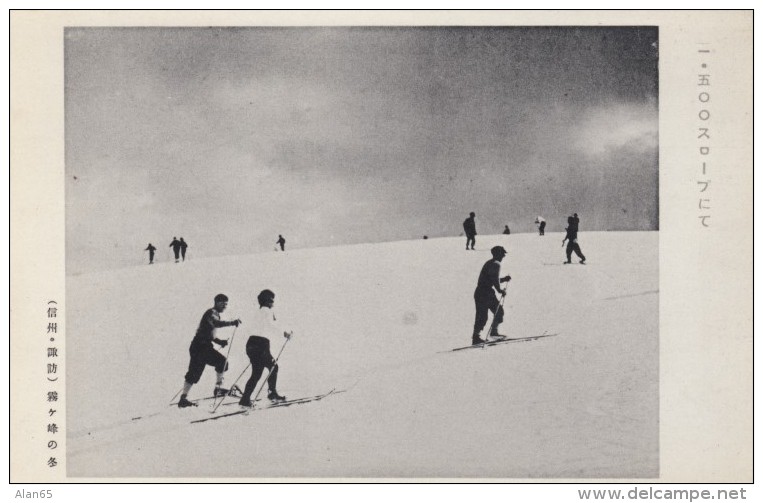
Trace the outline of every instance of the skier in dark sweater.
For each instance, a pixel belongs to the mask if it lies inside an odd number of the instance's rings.
[[[154,256],[156,249],[151,243],[149,243],[147,249],[146,247],[145,251],[149,251],[149,264],[153,264]]]
[[[473,250],[476,242],[475,237],[477,233],[476,229],[475,218],[475,213],[471,212],[469,217],[463,223],[463,228],[467,239],[466,244],[466,249],[469,250],[469,249]]]
[[[180,239],[180,249],[182,260],[183,261],[185,260],[186,250],[188,248],[188,244],[186,243],[182,237]]]
[[[494,316],[490,331],[489,336],[498,339],[506,337],[498,333],[498,327],[503,321],[503,309],[495,295],[494,290],[504,296],[507,290],[501,288],[500,283],[511,281],[509,274],[500,279],[500,272],[501,262],[508,252],[501,246],[496,246],[491,249],[492,258],[484,264],[480,272],[477,286],[474,293],[476,312],[472,340],[472,344],[479,344],[487,342],[479,337],[488,319],[488,311],[492,312]]]
[[[267,379],[269,391],[267,397],[272,401],[282,401],[286,398],[278,394],[276,387],[279,368],[270,351],[270,343],[272,338],[283,336],[288,339],[292,336],[292,332],[283,330],[276,322],[276,317],[272,309],[275,301],[275,295],[271,290],[265,289],[259,293],[257,298],[259,306],[253,329],[256,335],[249,336],[246,346],[246,352],[252,367],[252,373],[245,386],[239,405],[243,407],[252,407],[251,396],[262,375],[264,369],[268,368],[270,372]]]
[[[283,236],[279,234],[279,238],[276,243],[280,246],[282,252],[285,248],[285,244],[286,240],[283,237]]]
[[[505,225],[503,232],[504,235],[510,235],[510,230],[508,226],[509,225]]]
[[[207,365],[214,366],[217,373],[216,384],[213,395],[217,397],[226,395],[229,390],[222,388],[224,373],[227,369],[226,358],[213,347],[213,342],[224,348],[229,344],[227,340],[215,338],[215,329],[220,327],[237,326],[242,322],[238,319],[231,321],[221,321],[220,314],[227,308],[228,298],[225,294],[218,294],[214,299],[214,307],[207,310],[202,317],[195,336],[189,348],[190,360],[178,406],[180,408],[197,405],[187,399],[187,395],[193,385],[197,383]]]
[[[581,250],[577,241],[577,236],[579,220],[576,213],[574,216],[568,217],[568,226],[566,229],[566,235],[562,243],[563,247],[567,241],[566,252],[567,261],[563,264],[571,264],[571,257],[573,250],[580,259],[580,264],[585,264],[586,259]]]
[[[176,263],[179,262],[180,253],[181,247],[181,242],[176,239],[178,238],[174,237],[173,236],[173,241],[171,242],[169,246],[172,247]]]

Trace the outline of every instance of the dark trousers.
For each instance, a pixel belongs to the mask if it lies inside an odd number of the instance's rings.
[[[211,342],[199,342],[195,339],[189,348],[190,360],[188,370],[185,376],[185,381],[191,384],[196,384],[199,380],[207,364],[215,367],[216,372],[220,373],[226,371],[228,366],[225,357],[220,353],[214,349]]]
[[[492,326],[492,331],[497,331],[497,326],[503,322],[504,310],[499,301],[495,296],[492,291],[486,292],[482,292],[478,290],[474,293],[475,306],[476,310],[473,334],[473,338],[479,336],[487,321],[488,317],[488,310],[494,314],[494,320]]]
[[[566,250],[567,261],[570,263],[573,250],[577,256],[582,260],[585,261],[585,257],[576,241],[570,240],[567,245]]]
[[[174,257],[176,261],[179,260],[180,249],[177,249],[173,248]]]
[[[150,252],[149,256],[150,262],[151,263],[153,263],[154,257],[154,252]]]
[[[185,249],[181,249],[181,254],[183,262],[184,261],[186,253],[186,250]]]
[[[475,235],[467,235],[466,248],[466,249],[470,249],[470,242],[471,244],[471,249],[475,249],[474,248],[476,242]]]
[[[539,223],[539,233],[540,235],[544,235],[545,228],[546,224],[545,220],[544,222]]]
[[[267,368],[271,371],[268,380],[268,389],[272,391],[276,390],[278,367],[273,358],[270,351],[270,342],[267,338],[256,336],[251,336],[248,340],[246,346],[246,353],[249,358],[252,368],[252,373],[244,388],[242,401],[250,400],[252,394],[262,375],[264,369]]]

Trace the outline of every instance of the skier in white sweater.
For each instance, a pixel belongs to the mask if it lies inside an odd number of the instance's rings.
[[[255,316],[253,330],[254,334],[248,340],[246,346],[246,353],[252,365],[252,373],[244,388],[243,395],[239,403],[242,407],[252,407],[251,396],[264,371],[267,367],[270,371],[267,381],[269,391],[267,397],[272,401],[284,401],[285,397],[278,394],[276,387],[279,368],[270,351],[270,344],[282,336],[289,340],[293,332],[282,329],[278,324],[273,307],[276,295],[270,290],[266,289],[261,291],[257,298],[260,307]]]

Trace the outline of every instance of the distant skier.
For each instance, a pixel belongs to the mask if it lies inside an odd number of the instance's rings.
[[[156,249],[151,243],[149,243],[147,248],[143,251],[149,251],[149,264],[153,264],[154,257]]]
[[[214,299],[214,307],[207,310],[203,315],[196,333],[189,348],[190,360],[178,406],[182,408],[197,405],[187,399],[187,395],[193,385],[197,383],[207,365],[214,366],[217,373],[216,385],[213,393],[214,397],[225,396],[229,390],[222,388],[224,373],[227,369],[226,358],[213,347],[213,342],[224,348],[228,345],[228,340],[215,338],[215,328],[234,326],[238,327],[241,322],[240,318],[230,321],[221,321],[220,314],[227,308],[228,298],[225,294],[217,294]]]
[[[292,336],[292,332],[283,330],[276,322],[276,317],[273,309],[275,294],[271,290],[265,289],[260,292],[257,298],[259,306],[253,328],[254,335],[250,336],[246,344],[246,352],[252,367],[252,373],[245,386],[239,405],[243,407],[252,407],[251,396],[264,371],[267,367],[270,371],[267,381],[269,391],[267,397],[272,401],[282,401],[286,398],[278,394],[276,388],[279,368],[272,355],[270,349],[271,340],[282,336],[288,339]]]
[[[580,264],[585,264],[586,259],[581,250],[577,241],[577,236],[579,220],[576,213],[574,216],[568,216],[568,226],[566,229],[566,235],[561,245],[564,245],[567,240],[566,253],[567,260],[564,264],[571,264],[571,257],[573,250],[580,259]]]
[[[466,242],[466,250],[473,250],[476,242],[475,237],[477,233],[476,228],[475,220],[475,216],[476,216],[474,212],[470,212],[470,216],[463,223],[463,228],[467,239]],[[469,247],[471,242],[471,248]]]
[[[510,230],[508,226],[509,225],[505,225],[503,232],[504,235],[510,235]]]
[[[543,236],[545,232],[546,223],[544,219],[540,216],[538,216],[535,221],[535,224],[538,225],[539,235]]]
[[[505,337],[498,333],[498,327],[503,321],[503,309],[493,291],[494,290],[504,296],[507,290],[501,288],[500,283],[511,281],[510,275],[499,278],[501,262],[508,252],[501,246],[496,246],[491,249],[492,258],[483,265],[479,275],[477,286],[474,292],[474,296],[476,311],[472,340],[472,344],[479,344],[487,342],[479,337],[488,319],[488,311],[492,312],[494,317],[489,336],[498,339]]]
[[[185,260],[186,252],[187,247],[188,249],[188,244],[186,243],[182,237],[180,239],[180,250],[183,262]]]
[[[175,259],[175,262],[178,263],[179,261],[181,246],[181,242],[176,239],[178,238],[174,237],[173,236],[173,241],[171,242],[169,246],[172,247]]]
[[[279,238],[276,243],[280,246],[281,251],[284,251],[285,249],[285,244],[286,240],[284,239],[282,235],[279,234]]]

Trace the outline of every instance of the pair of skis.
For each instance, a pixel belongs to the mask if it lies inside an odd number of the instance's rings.
[[[242,391],[238,386],[234,384],[226,395],[212,395],[190,400],[189,401],[197,405],[200,402],[210,400],[215,400],[219,398],[231,397],[238,398],[242,397]],[[168,405],[173,406],[177,406],[179,401],[173,401]]]
[[[240,408],[239,410],[234,411],[191,421],[191,423],[200,423],[238,415],[247,415],[254,411],[258,411],[280,407],[285,407],[319,401],[331,395],[343,392],[344,391],[337,391],[335,388],[326,393],[313,396],[281,401],[275,401],[263,406],[258,407],[256,401],[253,407]],[[237,402],[231,402],[224,405],[235,405]]]
[[[489,340],[483,343],[480,343],[467,346],[459,347],[449,350],[451,352],[472,349],[482,349],[486,347],[502,344],[532,341],[547,337],[550,337],[558,335],[558,333],[548,333],[545,330],[541,335],[516,338],[504,338],[492,340]]]
[[[274,401],[260,405],[261,400],[255,401],[255,407],[249,408],[242,408],[232,412],[215,415],[211,415],[205,418],[191,421],[191,423],[198,423],[235,415],[248,415],[250,412],[307,403],[321,400],[331,395],[344,392],[345,390],[337,391],[335,388],[330,391],[322,394],[281,401]],[[190,401],[197,405],[203,402],[214,400],[209,407],[210,414],[213,414],[220,405],[227,406],[238,405],[237,401],[222,403],[216,402],[219,397],[209,396],[190,400]],[[164,412],[156,412],[130,418],[133,422],[146,419],[164,414]],[[168,405],[176,409],[177,402],[173,402]],[[239,398],[234,395],[225,395],[230,397]]]

